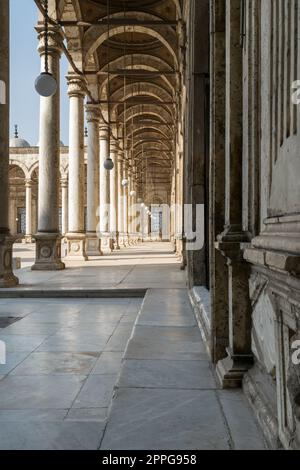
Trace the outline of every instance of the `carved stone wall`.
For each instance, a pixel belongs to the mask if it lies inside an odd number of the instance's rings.
[[[300,163],[299,152],[300,144],[299,117],[300,107],[295,106],[292,101],[292,85],[299,75],[299,0],[267,0],[251,2],[245,1],[256,5],[259,34],[255,48],[256,54],[245,63],[244,76],[253,77],[253,71],[258,64],[258,118],[256,123],[259,134],[259,143],[257,150],[259,169],[259,188],[260,199],[258,207],[253,204],[248,216],[253,219],[253,211],[258,210],[258,232],[250,231],[254,237],[249,248],[244,251],[244,257],[252,266],[252,273],[249,284],[252,307],[252,349],[256,363],[244,379],[244,388],[254,408],[268,440],[272,447],[299,448],[300,428],[300,366],[293,363],[292,358],[294,341],[300,338],[300,326],[299,322],[300,308],[300,239],[299,235],[300,221]],[[251,195],[251,172],[255,171],[256,160],[248,159],[243,171],[248,183],[244,196],[249,202]],[[249,36],[249,8],[246,12],[245,42]],[[244,91],[246,98],[253,92],[252,88]]]

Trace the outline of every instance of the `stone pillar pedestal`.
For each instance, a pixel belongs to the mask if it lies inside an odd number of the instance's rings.
[[[30,268],[34,271],[45,270],[45,271],[58,270],[63,270],[65,267],[64,263],[61,260],[61,235],[57,233],[56,234],[50,233],[38,233],[35,235],[36,245],[36,260],[34,265]]]
[[[87,232],[86,235],[86,253],[88,257],[102,256],[104,254],[103,253],[101,249],[101,239],[98,237],[96,232]]]
[[[6,236],[0,233],[0,288],[4,288],[15,287],[19,282],[17,277],[13,274],[12,267],[12,256],[13,244],[15,239],[9,235]]]
[[[67,236],[67,258],[65,258],[69,261],[86,261],[87,259],[86,246],[86,236],[85,234],[75,233],[68,233]]]
[[[243,255],[242,244],[248,241],[246,235],[242,233],[225,233],[219,237],[217,247],[227,259],[228,273],[229,311],[228,310],[229,332],[229,346],[226,350],[228,356],[224,359],[219,361],[216,368],[217,376],[223,388],[241,388],[244,375],[253,364],[253,356],[251,350],[251,305],[249,295],[249,287],[250,267],[243,259]]]
[[[104,232],[106,233],[101,233],[101,246],[103,253],[110,253],[113,251],[114,247],[114,241],[110,232]]]

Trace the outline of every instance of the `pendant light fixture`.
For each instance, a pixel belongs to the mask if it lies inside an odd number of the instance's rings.
[[[109,52],[110,24],[110,0],[107,0],[107,24],[108,28],[107,32],[108,50],[108,55],[107,53],[108,58],[107,87],[107,101],[108,117],[109,133],[109,137],[111,133],[110,107],[110,56]],[[108,156],[104,162],[104,169],[108,171],[112,171],[114,168],[114,163],[109,154]]]
[[[44,97],[50,97],[54,95],[57,91],[58,85],[56,80],[53,75],[49,71],[49,61],[48,63],[49,55],[49,21],[48,4],[48,0],[44,0],[44,5],[45,13],[44,17],[45,35],[45,70],[37,78],[35,82],[35,88],[38,94]]]

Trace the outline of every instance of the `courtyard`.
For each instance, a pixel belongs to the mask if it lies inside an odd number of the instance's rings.
[[[5,341],[7,349],[7,365],[0,365],[0,449],[50,449],[54,450],[95,449],[264,449],[264,441],[242,391],[223,391],[217,386],[212,368],[190,303],[183,273],[171,245],[167,243],[145,243],[135,247],[122,250],[112,256],[87,263],[72,263],[61,276],[57,273],[32,273],[26,265],[30,261],[33,246],[17,246],[15,251],[26,266],[19,271],[20,286],[13,291],[14,298],[1,298],[0,303],[0,340]],[[126,291],[129,298],[101,298],[72,298],[72,290],[80,293],[85,285],[107,295],[107,289]],[[45,298],[19,298],[41,290]],[[68,297],[54,298],[62,292],[67,292]]]

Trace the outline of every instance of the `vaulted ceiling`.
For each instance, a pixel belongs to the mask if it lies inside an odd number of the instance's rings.
[[[64,30],[68,49],[74,64],[85,76],[91,99],[101,107],[103,118],[111,123],[111,128],[114,136],[125,149],[129,165],[136,176],[141,187],[145,185],[146,180],[150,178],[153,185],[164,184],[170,189],[172,163],[174,158],[178,109],[177,104],[180,84],[179,75],[179,34],[182,0],[56,0],[55,8],[57,18]]]

